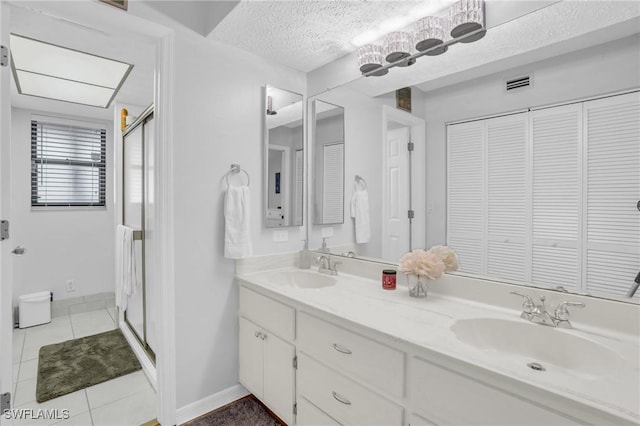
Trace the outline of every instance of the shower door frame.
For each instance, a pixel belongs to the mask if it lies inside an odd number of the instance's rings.
[[[132,333],[138,341],[154,365],[156,364],[156,357],[155,353],[148,344],[147,333],[146,265],[145,258],[146,223],[145,204],[147,199],[147,195],[145,173],[145,156],[146,152],[145,147],[145,130],[144,126],[150,119],[154,118],[154,105],[152,104],[144,110],[136,120],[123,131],[122,138],[122,192],[123,196],[122,209],[122,223],[126,224],[125,207],[125,203],[124,199],[126,183],[125,152],[124,146],[127,135],[136,129],[141,126],[142,137],[141,138],[141,155],[142,165],[141,174],[142,180],[141,225],[141,251],[142,269],[141,273],[142,281],[141,285],[142,289],[142,296],[143,336],[141,337],[127,318],[127,309],[124,310],[124,321]]]

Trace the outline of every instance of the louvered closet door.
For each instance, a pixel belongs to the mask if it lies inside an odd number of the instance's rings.
[[[531,113],[532,167],[532,281],[535,285],[555,287],[561,285],[567,288],[577,289],[581,284],[580,252],[581,220],[581,185],[582,106],[578,104],[535,111]]]
[[[586,246],[584,251],[586,260],[585,271],[587,290],[622,295],[626,294],[640,268],[640,213],[635,205],[640,198],[640,109],[638,92],[584,103],[585,124],[584,129],[586,143],[585,162],[586,188],[585,192],[586,204]]]
[[[485,224],[484,165],[485,161],[484,148],[484,125],[482,121],[447,126],[447,175],[448,189],[447,212],[447,244],[459,255],[460,271],[471,273],[486,274],[485,259],[485,247],[484,228]]]
[[[527,214],[528,210],[527,181],[528,115],[524,113],[486,120],[487,190],[487,274],[494,277],[520,281],[528,280],[529,261],[527,238],[528,226]]]

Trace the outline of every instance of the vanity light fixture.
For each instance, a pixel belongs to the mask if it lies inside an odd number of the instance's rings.
[[[132,69],[133,65],[29,38],[11,33],[10,39],[12,60],[11,64],[15,82],[20,94],[33,96],[104,108],[109,106]]]
[[[439,55],[446,52],[449,46],[458,42],[468,43],[482,39],[486,35],[484,5],[484,0],[459,0],[448,9],[448,18],[429,16],[422,18],[415,23],[412,31],[394,31],[384,36],[382,45],[373,43],[362,46],[358,51],[358,66],[364,76],[381,76],[387,74],[389,69],[397,66],[402,67],[413,65],[418,57]]]

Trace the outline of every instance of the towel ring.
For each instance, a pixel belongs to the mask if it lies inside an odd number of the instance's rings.
[[[357,185],[359,183],[361,183],[363,187],[364,190],[367,190],[367,184],[365,179],[359,175],[355,175],[354,183]]]
[[[251,185],[250,184],[250,177],[247,171],[241,168],[239,164],[232,164],[230,169],[225,175],[225,179],[228,186],[230,186],[229,177],[230,174],[237,174],[241,172],[242,172],[246,175],[247,181],[247,186]]]

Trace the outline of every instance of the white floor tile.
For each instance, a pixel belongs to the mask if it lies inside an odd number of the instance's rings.
[[[110,307],[106,309],[108,310],[107,311],[115,323],[117,324],[118,320],[118,313],[116,308],[114,307]]]
[[[12,372],[13,378],[12,383],[14,383],[15,384],[18,380],[20,367],[20,363],[14,363],[12,366]]]
[[[20,364],[20,371],[18,381],[22,381],[28,379],[37,378],[38,366],[38,359],[31,360],[25,361]]]
[[[18,381],[16,387],[16,391],[14,397],[14,406],[17,407],[35,401],[36,381],[37,379],[33,378],[22,381]]]
[[[92,426],[93,424],[90,413],[86,412],[77,416],[70,417],[70,418],[59,422],[53,423],[53,425],[60,426]]]
[[[100,407],[91,411],[94,426],[138,426],[157,417],[155,406],[155,393],[151,392],[142,392]]]
[[[102,309],[102,310],[76,314],[70,316],[75,338],[83,337],[108,331],[116,328],[116,324],[109,314],[106,309]]]
[[[23,409],[40,410],[59,410],[60,414],[62,414],[62,410],[67,410],[69,417],[75,417],[84,413],[88,414],[89,409],[84,389],[41,403],[37,403],[35,400],[27,404],[16,406],[16,408]],[[50,419],[44,424],[51,424],[60,422],[63,419],[57,418],[59,419]]]
[[[58,317],[48,324],[26,329],[24,344],[24,348],[33,348],[55,343],[59,343],[73,338],[73,335],[70,322],[68,317]],[[25,359],[23,353],[23,360]]]
[[[155,394],[143,371],[139,371],[95,385],[86,389],[90,407],[92,410],[131,395],[145,392]]]

